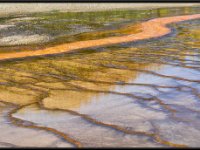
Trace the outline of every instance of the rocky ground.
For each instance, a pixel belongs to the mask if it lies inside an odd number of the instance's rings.
[[[20,4],[14,3],[3,3],[1,4],[0,5],[0,16],[3,16],[13,14],[19,14],[35,12],[40,12],[56,10],[63,11],[78,12],[95,11],[119,9],[150,9],[154,8],[171,7],[176,7],[193,6],[200,5],[200,4],[196,3],[149,3],[18,3]]]

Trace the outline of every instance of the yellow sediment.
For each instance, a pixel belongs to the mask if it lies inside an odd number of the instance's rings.
[[[12,59],[28,57],[35,56],[40,56],[44,55],[57,54],[67,52],[74,50],[85,48],[100,46],[115,44],[130,42],[148,39],[151,38],[155,38],[163,36],[171,32],[171,30],[165,26],[169,24],[188,20],[196,19],[200,19],[200,14],[195,14],[193,15],[188,15],[171,17],[159,18],[153,19],[143,23],[141,23],[142,28],[142,32],[135,34],[131,34],[123,36],[115,37],[110,37],[101,39],[93,40],[81,41],[63,44],[47,48],[42,49],[35,51],[28,51],[12,53],[6,53],[0,54],[0,60]]]

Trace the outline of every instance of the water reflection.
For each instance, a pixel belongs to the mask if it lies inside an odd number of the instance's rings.
[[[199,110],[200,89],[199,56],[199,26],[200,20],[181,23],[171,26],[177,30],[172,36],[165,37],[161,39],[151,40],[140,43],[131,43],[83,50],[69,54],[65,54],[57,56],[36,58],[7,62],[2,62],[0,70],[0,99],[3,103],[7,102],[16,104],[21,106],[11,114],[18,119],[13,122],[37,128],[41,126],[50,132],[58,134],[68,140],[75,145],[103,147],[101,146],[118,146],[122,147],[133,146],[145,146],[149,147],[156,146],[199,146],[200,133]],[[163,9],[162,14],[155,15],[173,15],[174,11]],[[184,8],[176,13],[187,13],[192,10]],[[70,136],[74,141],[69,139]]]

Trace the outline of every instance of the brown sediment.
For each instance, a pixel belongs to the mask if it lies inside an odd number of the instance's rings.
[[[15,125],[22,127],[36,129],[43,130],[54,134],[59,136],[63,139],[77,147],[82,147],[82,144],[78,141],[72,138],[68,135],[57,130],[53,128],[47,127],[36,125],[33,123],[32,122],[23,120],[12,116],[15,113],[19,110],[27,106],[18,106],[17,108],[12,110],[12,111],[9,112],[8,116],[12,123]]]
[[[14,107],[10,112],[9,111],[7,115],[8,119],[12,122],[11,123],[17,126],[26,128],[37,129],[49,132],[61,137],[63,139],[68,142],[77,147],[82,147],[82,144],[78,141],[74,139],[68,135],[61,132],[53,128],[45,127],[37,125],[32,122],[24,120],[14,117],[13,118],[13,114],[14,114],[19,110],[23,108],[32,104],[36,104],[34,103],[29,104],[25,105],[21,105],[23,106],[16,105],[12,103],[6,102],[0,100],[0,102],[4,103],[4,104],[13,106]],[[9,146],[13,146],[14,145],[9,145],[5,143],[5,144]]]
[[[82,114],[73,110],[67,109],[48,108],[44,106],[43,102],[42,100],[38,102],[38,103],[41,108],[45,110],[58,111],[63,111],[68,113],[72,115],[79,116],[86,121],[88,121],[90,123],[101,126],[109,128],[123,133],[131,135],[135,135],[146,136],[153,139],[156,142],[160,143],[160,144],[172,147],[187,147],[186,145],[182,144],[178,144],[167,141],[162,139],[159,135],[160,134],[146,132],[140,131],[136,131],[125,128],[118,125],[106,123],[95,119],[85,114]],[[158,131],[155,129],[154,129],[154,130]]]
[[[176,86],[159,85],[155,84],[139,83],[120,82],[110,81],[106,81],[90,79],[84,77],[78,78],[79,77],[73,78],[73,77],[70,79],[75,79],[76,81],[80,81],[94,83],[98,83],[110,85],[124,85],[141,86],[145,86],[155,88],[153,89],[160,88],[172,88],[179,89],[182,87]],[[66,82],[69,80],[66,77],[66,76],[59,75],[59,76],[55,74],[49,74],[37,73],[29,70],[29,71],[22,70],[18,68],[9,67],[13,69],[13,70],[20,71],[33,74],[35,76],[31,76],[21,75],[22,77],[31,78],[36,79],[34,80],[39,80],[39,79],[35,77],[36,76],[42,76],[55,78],[61,80],[62,82]],[[15,82],[10,80],[9,81],[9,82],[5,82],[0,82],[0,84],[6,85],[10,83]],[[62,89],[58,88],[53,88],[47,87],[51,90],[62,90]],[[116,67],[113,69],[123,69],[121,68],[116,68]],[[43,88],[47,89],[47,88],[45,85]],[[42,80],[42,82],[47,82],[44,80]],[[63,90],[66,90],[66,88],[63,89]],[[155,76],[158,74],[154,74]],[[192,88],[190,87],[186,86],[189,88]],[[174,77],[170,76],[171,77],[173,78]],[[40,87],[42,87],[41,84]],[[74,84],[73,87],[75,87]],[[106,67],[108,68],[107,65]],[[144,71],[146,71],[145,69]],[[20,85],[21,87],[21,84]]]
[[[39,86],[45,89],[46,88],[48,88],[50,90],[63,90],[74,91],[83,92],[85,91],[95,93],[105,93],[119,95],[127,96],[133,98],[139,99],[147,101],[155,101],[161,105],[164,108],[169,111],[173,113],[176,112],[175,110],[171,108],[166,104],[162,102],[163,101],[155,97],[151,96],[151,98],[146,98],[134,95],[135,94],[123,93],[110,91],[104,90],[96,90],[89,88],[89,89],[82,86],[78,86],[71,83],[65,83],[71,86],[69,87],[73,87],[73,89],[61,88],[52,88]],[[146,84],[138,84],[132,83],[134,84],[128,83],[124,83],[126,85],[138,85],[151,87],[157,90],[157,88],[177,88],[179,87],[162,86]],[[58,76],[54,74],[44,74],[44,76],[50,76],[57,79],[64,81],[69,81],[63,76]],[[107,82],[103,81],[97,81],[96,83],[110,84],[115,85],[119,84],[123,85],[123,83]],[[82,81],[91,82],[95,83],[95,81],[90,80],[83,78],[82,77]],[[142,70],[135,70],[140,72]],[[77,79],[75,80],[80,80],[81,82],[81,79]],[[159,74],[155,74],[153,75],[157,75]],[[170,76],[171,78],[173,77],[171,76]],[[194,94],[197,95],[197,94],[198,93]],[[164,77],[166,76],[161,76]],[[25,87],[28,88],[30,87]],[[145,73],[147,73],[146,71]],[[151,71],[150,73],[152,73]],[[35,74],[34,72],[33,74]]]
[[[135,135],[146,136],[152,139],[156,142],[160,143],[160,144],[172,147],[186,147],[186,145],[173,143],[162,139],[159,135],[158,133],[153,133],[138,131],[131,130],[117,125],[106,123],[97,120],[85,114],[82,114],[72,110],[66,109],[54,109],[45,107],[42,102],[43,98],[42,98],[37,102],[32,104],[38,104],[42,108],[40,109],[55,111],[63,111],[68,113],[72,115],[79,116],[86,121],[93,124],[109,128],[117,131],[120,132],[131,135]],[[13,124],[22,127],[36,129],[47,131],[59,136],[63,139],[69,142],[78,147],[82,147],[82,144],[78,141],[72,138],[68,135],[53,128],[42,126],[37,125],[32,122],[17,118],[12,115],[16,113],[21,109],[22,109],[27,106],[31,105],[31,104],[25,105],[20,106],[9,103],[2,101],[3,103],[8,104],[15,106],[15,108],[11,111],[8,113],[8,117]]]
[[[14,59],[21,58],[37,56],[48,55],[57,54],[67,52],[74,50],[85,48],[101,46],[115,44],[130,42],[148,39],[153,38],[157,38],[165,35],[171,32],[171,31],[166,25],[173,23],[189,20],[195,19],[199,19],[200,18],[200,14],[195,14],[193,15],[188,15],[171,17],[159,18],[153,19],[143,23],[141,23],[142,28],[142,32],[136,34],[132,34],[124,36],[116,37],[112,37],[101,39],[95,40],[81,41],[64,44],[59,45],[34,51],[28,51],[12,53],[8,53],[0,54],[0,60]]]
[[[43,101],[42,97],[38,102],[32,104],[37,104],[39,103],[41,108],[45,110],[58,111],[64,111],[71,114],[72,115],[79,116],[90,123],[97,125],[98,125],[112,129],[127,134],[133,135],[137,135],[146,136],[153,139],[156,142],[160,143],[160,144],[172,147],[184,147],[187,145],[177,144],[173,143],[162,139],[157,133],[153,133],[138,131],[131,130],[120,126],[102,122],[92,118],[89,116],[85,114],[81,114],[75,111],[67,109],[60,109],[45,108],[47,107],[43,106],[42,99]],[[81,146],[80,142],[77,142],[79,141],[73,139],[69,136],[68,135],[57,130],[56,129],[43,126],[39,126],[29,121],[24,120],[14,117],[13,114],[17,113],[19,110],[24,108],[25,107],[31,105],[29,104],[30,105],[16,106],[17,108],[11,111],[8,116],[13,124],[17,125],[18,126],[29,128],[44,130],[55,134],[60,136],[62,138],[78,147]],[[4,103],[7,104],[11,104],[9,103]]]
[[[194,66],[188,66],[181,64],[172,64],[168,62],[168,63],[163,62],[159,61],[153,61],[155,62],[151,62],[151,64],[160,64],[173,66],[178,67],[182,67],[197,70],[195,69],[200,69],[200,67]],[[116,62],[132,62],[129,60],[113,60]],[[104,61],[108,61],[111,59],[100,59]],[[177,60],[182,61],[183,61],[183,59],[180,59],[176,58]],[[199,63],[199,61],[198,61],[194,61],[192,62]],[[186,60],[188,59],[184,60],[184,61],[193,61],[191,60]],[[142,56],[142,54],[138,55],[141,56]],[[187,65],[189,64],[191,63],[187,63]],[[135,55],[134,53],[135,56],[139,54],[137,54]],[[159,58],[159,55],[155,55],[158,56]],[[92,60],[94,59],[89,59]],[[160,56],[162,56],[161,54]],[[149,57],[149,54],[148,55]]]
[[[69,84],[80,90],[79,92],[89,91],[90,92],[99,93],[103,93],[112,94],[126,96],[128,97],[137,99],[145,101],[155,101],[159,104],[164,108],[173,114],[174,112],[175,114],[176,110],[171,108],[161,100],[158,98],[154,96],[150,97],[151,98],[146,98],[139,96],[137,96],[133,94],[128,93],[124,93],[112,91],[99,90],[89,89],[84,87],[71,84]],[[75,91],[71,89],[69,89],[72,91]]]
[[[171,114],[170,116],[177,121],[185,121],[180,119],[180,118],[175,116],[176,112],[171,105],[165,104],[162,100],[155,96],[150,95],[150,98],[146,98],[142,96],[138,96],[133,94],[111,91],[113,90],[106,90],[102,86],[101,89],[95,88],[94,89],[86,84],[86,82],[107,84],[108,85],[127,85],[144,86],[149,87],[153,89],[163,91],[159,88],[171,88],[178,91],[184,91],[184,89],[191,93],[197,97],[200,98],[198,90],[192,87],[179,84],[176,86],[159,85],[155,84],[133,83],[126,83],[129,81],[123,80],[118,78],[117,81],[113,80],[108,80],[108,81],[97,78],[98,80],[92,78],[82,77],[77,77],[70,74],[65,73],[62,69],[56,68],[59,67],[50,63],[47,69],[54,68],[61,74],[57,74],[57,72],[39,72],[31,70],[24,70],[17,67],[9,66],[9,69],[17,70],[15,71],[31,72],[32,76],[25,74],[19,75],[29,79],[33,79],[38,82],[42,82],[49,83],[42,78],[39,78],[43,76],[50,77],[56,80],[51,83],[56,82],[62,81],[62,83],[69,86],[54,87],[50,87],[47,85],[36,84],[30,81],[23,82],[10,78],[8,73],[1,71],[4,74],[8,75],[8,79],[6,76],[6,83],[3,79],[0,85],[7,86],[21,87],[23,89],[29,89],[35,91],[40,96],[33,100],[35,104],[40,103],[40,101],[49,96],[48,93],[51,90],[60,90],[84,92],[99,93],[103,93],[119,95],[127,96],[134,99],[138,99],[140,105],[140,101],[153,101],[157,102],[157,103]],[[168,146],[176,147],[181,146],[187,146],[185,145],[172,143],[168,141],[165,141],[161,135],[159,135],[159,130],[157,133],[157,129],[155,126],[155,132],[135,131],[125,127],[116,125],[111,123],[102,121],[92,117],[88,114],[83,114],[79,112],[74,111],[67,107],[66,109],[61,107],[50,107],[44,103],[44,106],[40,107],[45,110],[60,111],[65,111],[71,114],[79,116],[90,123],[119,131],[125,134],[137,135],[146,136],[152,139],[158,143]],[[74,140],[72,134],[72,137],[56,129],[43,126],[15,117],[13,114],[19,112],[17,111],[29,105],[26,105],[17,104],[16,106],[17,110],[13,110],[10,115],[10,119],[15,125],[30,128],[48,131],[57,135],[58,135],[67,141],[72,143],[76,146],[81,146],[81,142]],[[116,65],[111,62],[110,66],[105,65],[101,65],[102,63],[99,64],[94,61],[93,65],[97,65],[103,68],[111,68],[111,73],[120,69],[124,71],[129,70],[132,72],[141,72],[145,74],[150,74],[164,78],[170,78],[174,80],[178,80],[190,82],[200,83],[200,80],[192,80],[182,77],[161,74],[153,71],[148,70],[144,70],[137,66],[135,68],[131,65],[123,64],[116,67]],[[79,64],[82,65],[87,63],[80,59]],[[85,83],[81,84],[73,81],[82,81]],[[165,64],[165,62],[163,63],[158,60],[155,63]],[[187,68],[187,66],[181,66],[181,63],[179,66]],[[41,94],[48,95],[41,97]],[[100,61],[105,59],[101,57]],[[168,65],[172,65],[167,62],[166,63]],[[29,104],[33,104],[32,100]],[[85,99],[84,96],[80,98]],[[173,57],[177,60],[178,58]],[[72,82],[68,80],[73,80]],[[120,57],[120,59],[124,59]]]
[[[46,88],[48,88],[50,90],[66,90],[71,91],[84,92],[101,93],[113,94],[118,95],[127,96],[127,97],[141,100],[148,101],[154,101],[161,105],[164,109],[172,113],[172,114],[176,112],[177,111],[173,109],[168,105],[162,102],[163,101],[154,96],[149,97],[151,98],[146,98],[139,96],[133,95],[135,94],[125,93],[104,90],[100,89],[101,90],[96,90],[91,88],[87,88],[81,85],[79,86],[75,84],[71,83],[65,83],[71,86],[69,87],[73,87],[72,89],[70,88],[52,88],[39,86],[45,89]],[[131,85],[146,86],[151,87],[156,90],[158,90],[158,88],[177,88],[179,87],[169,86],[163,86],[147,84],[124,83],[125,85]],[[67,79],[65,77],[61,76],[57,77],[59,76],[53,75],[53,76],[48,74],[48,76],[52,76],[52,77],[57,79],[57,78],[63,81],[67,81]],[[121,83],[110,82],[100,81],[96,81],[96,83],[110,84],[115,85],[119,84]],[[82,78],[82,81],[87,82],[91,82],[95,83],[95,81],[94,80],[90,80]],[[121,84],[122,86],[123,84],[123,83]],[[30,87],[25,87],[28,88]]]
[[[168,141],[163,140],[157,133],[153,133],[138,131],[131,130],[124,127],[103,122],[95,119],[85,114],[81,114],[77,112],[70,109],[57,109],[47,108],[42,106],[41,108],[45,110],[60,111],[65,111],[71,114],[72,115],[76,115],[82,117],[82,118],[90,123],[101,126],[116,130],[117,131],[127,134],[134,135],[146,136],[158,143],[162,144],[163,145],[174,147],[185,147],[186,145],[172,143]],[[81,146],[76,143],[77,141],[68,136],[68,135],[57,130],[56,129],[43,126],[38,126],[38,125],[31,122],[14,117],[13,114],[17,112],[18,110],[23,108],[27,106],[28,105],[24,105],[20,107],[19,107],[11,112],[10,113],[9,117],[15,125],[17,125],[23,127],[37,129],[44,130],[55,134],[58,135],[67,141],[71,141],[74,145],[79,146]],[[138,98],[142,100],[154,100],[160,103],[160,105],[165,107],[165,109],[169,110],[170,112],[175,113],[168,107],[165,106],[168,106],[155,98],[157,97],[153,97],[150,99],[145,99],[145,98],[127,94],[125,93],[121,93],[109,91],[106,91],[92,90],[69,83],[70,85],[74,87],[78,90],[83,92],[86,91],[101,93],[102,92],[129,96],[134,98]],[[142,84],[136,83],[135,85],[147,86],[161,88],[180,88],[173,86],[165,86],[150,84]],[[40,98],[36,101],[41,103],[44,97],[46,97],[46,96],[42,96],[43,98]],[[111,82],[99,81],[100,82],[111,84],[115,84],[115,82]],[[42,91],[35,89],[33,90],[36,90],[41,93],[43,92],[44,94],[45,95],[44,91]],[[58,79],[65,80],[67,80],[66,79],[62,77]],[[56,76],[52,76],[56,78],[58,77]],[[27,86],[23,88],[29,88]],[[94,81],[90,80],[92,81],[90,82],[96,82]],[[69,89],[64,89],[67,90],[71,90]],[[130,83],[129,83],[129,84],[133,85]]]
[[[185,81],[190,82],[195,82],[200,83],[200,80],[196,80],[188,79],[180,77],[175,76],[165,75],[158,73],[157,73],[153,71],[140,69],[131,68],[121,67],[114,66],[100,65],[103,67],[112,68],[114,69],[127,70],[138,72],[149,74],[150,74],[161,77],[174,79],[177,80]]]
[[[163,140],[160,135],[159,132],[159,131],[153,122],[150,122],[154,129],[154,131],[155,137],[154,137],[157,142],[167,145],[171,147],[183,147],[181,148],[186,147],[188,147],[186,145],[182,144],[178,144],[170,142],[166,140]]]

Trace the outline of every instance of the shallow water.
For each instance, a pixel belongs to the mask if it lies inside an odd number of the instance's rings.
[[[60,55],[48,57],[30,58],[18,60],[5,61],[0,64],[0,98],[1,102],[0,131],[4,131],[4,138],[0,139],[0,146],[41,146],[46,147],[50,146],[55,147],[81,146],[88,147],[156,147],[181,146],[198,147],[200,138],[200,112],[199,108],[200,92],[200,35],[200,20],[193,20],[171,25],[170,27],[174,29],[172,34],[163,37],[158,39],[153,39],[145,41],[86,49]],[[172,12],[176,12],[176,15],[199,13],[197,8],[181,8],[172,10],[168,9],[164,9],[161,16],[173,16]],[[116,15],[111,20],[120,20],[122,13],[115,11]],[[139,21],[160,16],[155,14],[146,17],[142,16]],[[21,134],[21,140],[29,138],[22,143],[17,142]],[[38,145],[38,139],[41,135],[43,139]],[[95,28],[95,33],[102,32]],[[132,20],[137,22],[137,16]],[[12,137],[14,131],[17,136]],[[118,24],[123,24],[123,20]],[[101,36],[97,33],[97,37]]]

